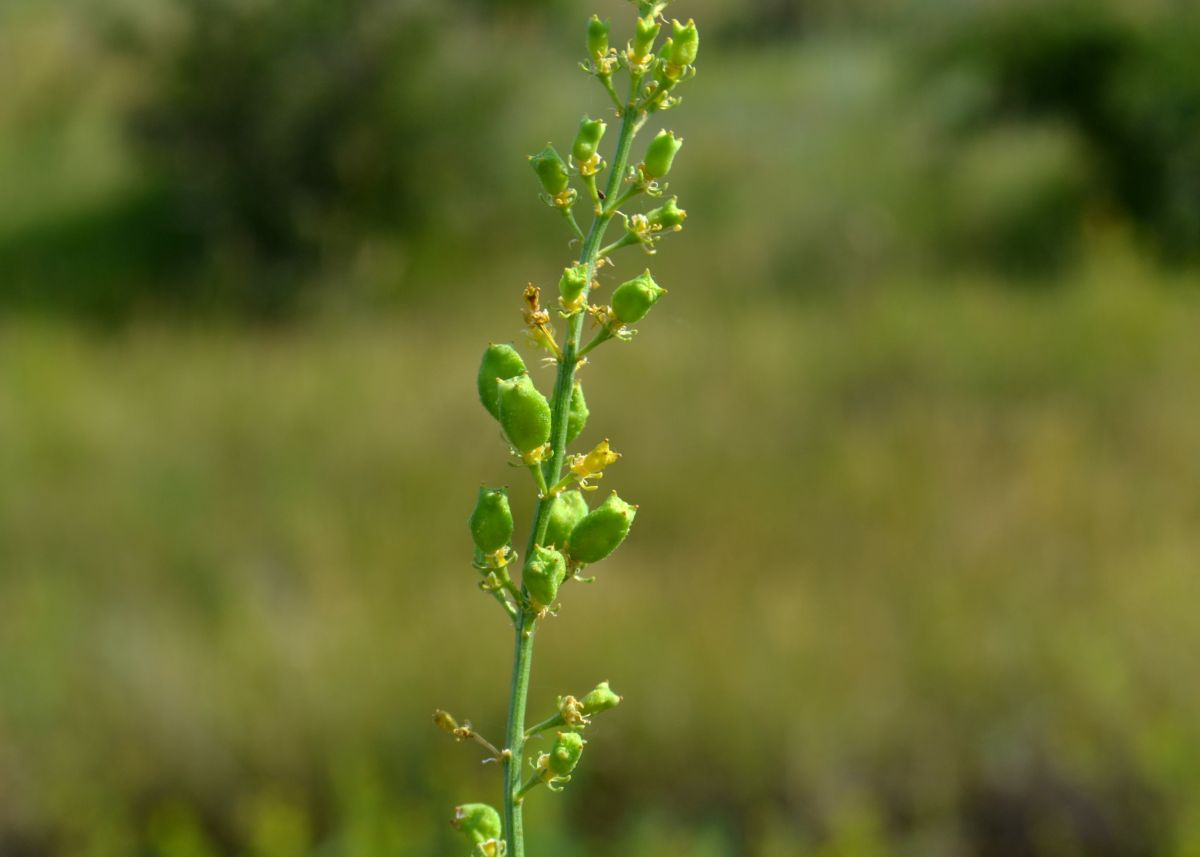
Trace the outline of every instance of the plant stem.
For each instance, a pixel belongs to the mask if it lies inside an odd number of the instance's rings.
[[[525,737],[525,714],[531,669],[536,615],[522,609],[515,624],[514,658],[508,716],[506,747],[510,752],[504,760],[504,829],[507,845],[507,857],[525,857],[522,810],[517,798],[522,788],[521,775]],[[551,457],[544,465],[543,477],[546,483],[553,484],[559,481],[566,454],[567,419],[574,381],[579,345],[586,313],[580,312],[572,318],[560,359],[551,405],[552,413]],[[642,122],[641,112],[631,108],[623,110],[622,121],[605,195],[611,199],[618,189],[626,168],[633,139]],[[594,276],[598,250],[614,214],[610,211],[595,215],[581,250],[579,262],[586,265],[588,284]],[[530,557],[534,547],[543,541],[549,521],[547,513],[553,497],[541,497],[537,503],[525,555]]]

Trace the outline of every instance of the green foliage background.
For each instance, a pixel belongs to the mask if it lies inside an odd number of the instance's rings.
[[[654,270],[671,293],[630,346],[606,346],[588,373],[591,443],[608,436],[626,456],[605,479],[643,507],[629,543],[541,634],[530,713],[607,677],[628,702],[606,718],[567,793],[531,801],[532,853],[569,857],[977,855],[1194,855],[1200,852],[1200,643],[1194,621],[1200,512],[1195,271],[1199,121],[1191,7],[1166,3],[678,3],[704,30],[699,75],[668,122],[687,139],[671,179],[691,217]],[[477,354],[503,317],[516,337],[523,283],[551,284],[569,254],[560,222],[539,203],[523,157],[550,139],[564,147],[581,112],[603,110],[603,97],[570,73],[587,8],[573,3],[12,1],[0,9],[0,53],[10,67],[0,104],[0,855],[112,857],[402,857],[461,853],[446,822],[455,802],[497,799],[498,776],[427,723],[438,706],[501,734],[510,642],[495,605],[474,590],[465,522],[479,482],[520,484],[472,387]]]

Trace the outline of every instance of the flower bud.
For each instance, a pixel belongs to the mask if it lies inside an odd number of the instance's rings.
[[[649,178],[662,178],[670,171],[675,156],[681,147],[683,142],[682,138],[676,138],[672,132],[663,130],[656,135],[647,148],[641,168],[644,175]]]
[[[577,765],[581,757],[584,745],[587,743],[578,732],[559,732],[550,752],[547,762],[549,768],[556,776],[563,777],[570,775]]]
[[[583,518],[572,531],[569,542],[569,553],[573,560],[582,563],[595,563],[610,555],[626,537],[636,513],[636,507],[625,502],[614,492],[603,504]]]
[[[579,436],[585,427],[590,413],[584,395],[582,385],[579,381],[575,381],[572,392],[567,418],[567,442],[571,443]]]
[[[525,364],[516,350],[509,344],[492,344],[485,350],[480,366],[477,379],[478,394],[481,402],[494,418],[499,418],[497,381],[515,377],[526,372]]]
[[[687,212],[677,207],[677,197],[670,197],[666,203],[646,213],[647,221],[653,226],[658,226],[664,230],[679,228],[687,217]]]
[[[586,162],[594,156],[606,130],[606,123],[600,119],[590,119],[586,114],[582,119],[572,149],[572,155],[577,163]]]
[[[501,488],[480,487],[476,505],[469,519],[470,530],[476,547],[485,554],[490,554],[508,545],[512,537],[514,525],[506,490]]]
[[[669,55],[669,60],[673,65],[680,66],[692,65],[697,57],[699,41],[698,32],[693,19],[689,19],[686,25],[682,24],[677,20],[673,20],[673,33]]]
[[[466,835],[473,844],[482,844],[490,840],[500,840],[502,830],[500,816],[496,809],[485,803],[466,804],[456,807],[452,823],[454,827]]]
[[[509,441],[520,453],[528,453],[543,445],[549,440],[551,427],[551,410],[546,398],[537,390],[528,374],[523,374],[516,377],[498,382],[499,420],[502,428]]]
[[[548,524],[544,541],[548,545],[563,549],[566,545],[573,529],[588,513],[588,506],[580,490],[569,490],[561,493],[554,498],[548,513]]]
[[[566,576],[566,566],[564,556],[557,550],[536,545],[524,566],[522,582],[533,599],[540,605],[548,607],[554,602],[559,588]]]
[[[595,60],[601,59],[607,55],[609,50],[609,42],[610,22],[602,21],[597,15],[593,15],[588,24],[586,41],[589,54]]]
[[[613,293],[611,303],[613,314],[618,322],[624,324],[636,323],[641,320],[666,291],[655,283],[649,271],[647,269],[643,274],[619,286]]]
[[[569,177],[565,163],[553,146],[548,143],[546,147],[538,153],[529,157],[530,162],[538,177],[545,191],[551,196],[556,196],[566,190],[569,185]]]
[[[448,733],[453,734],[459,729],[459,725],[450,713],[444,710],[438,709],[433,714],[433,723],[440,729]]]
[[[633,44],[633,50],[631,58],[636,62],[640,62],[652,52],[654,43],[660,30],[660,25],[655,16],[646,16],[637,19]]]
[[[614,693],[610,688],[608,682],[604,681],[599,684],[580,701],[583,714],[587,715],[600,712],[614,708],[622,701],[622,697]]]
[[[582,303],[581,298],[589,283],[587,267],[584,263],[565,268],[559,282],[560,296],[564,308],[571,308],[578,309]]]

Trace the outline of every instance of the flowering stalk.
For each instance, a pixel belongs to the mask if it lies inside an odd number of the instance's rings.
[[[472,857],[525,857],[522,802],[540,786],[559,792],[570,780],[587,743],[581,734],[593,715],[616,706],[621,700],[604,681],[583,697],[559,696],[555,713],[526,729],[526,709],[535,635],[539,623],[558,613],[560,588],[569,580],[591,582],[582,571],[610,555],[625,540],[638,509],[614,493],[593,509],[584,497],[619,457],[606,439],[586,453],[568,456],[568,447],[583,431],[589,413],[578,374],[590,352],[611,340],[628,341],[653,305],[666,293],[647,271],[615,288],[608,305],[588,302],[613,252],[638,245],[649,256],[667,233],[679,231],[686,216],[674,196],[646,212],[628,214],[623,207],[643,196],[657,201],[682,141],[666,130],[656,134],[638,164],[630,163],[634,140],[650,116],[679,104],[676,86],[693,75],[699,39],[694,22],[672,22],[672,35],[655,51],[667,0],[631,0],[637,7],[634,36],[620,52],[609,45],[609,25],[594,15],[587,27],[585,72],[596,78],[615,107],[620,124],[610,162],[599,154],[607,123],[584,115],[566,161],[551,144],[529,159],[549,204],[582,243],[576,262],[565,268],[559,281],[558,316],[567,323],[561,343],[540,289],[530,283],[522,293],[524,322],[529,341],[558,367],[550,399],[539,392],[518,352],[510,345],[491,345],[485,351],[477,380],[481,403],[499,423],[517,465],[529,470],[538,495],[518,581],[509,570],[520,559],[512,547],[513,523],[506,488],[482,488],[469,522],[481,588],[499,603],[514,625],[514,652],[507,731],[500,751],[466,723],[461,726],[444,710],[434,714],[435,723],[460,741],[471,739],[503,764],[503,816],[485,803],[458,806],[453,823],[469,839]],[[524,764],[526,742],[552,730],[553,745]],[[592,213],[587,233],[579,227],[574,208],[582,197]],[[624,235],[606,246],[605,235],[619,217]],[[619,96],[614,77],[623,72],[628,81],[625,98]],[[581,346],[588,320],[596,332]],[[610,170],[601,190],[601,173]]]

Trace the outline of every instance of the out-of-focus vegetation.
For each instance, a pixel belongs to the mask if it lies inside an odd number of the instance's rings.
[[[532,802],[533,854],[563,857],[819,857],[1200,854],[1200,643],[1192,619],[1200,538],[1195,258],[1200,247],[1200,99],[1195,12],[1172,2],[676,2],[702,24],[705,44],[686,110],[663,118],[687,139],[674,172],[691,217],[656,271],[675,305],[629,346],[606,346],[587,382],[596,422],[582,440],[610,437],[627,457],[606,479],[649,511],[600,583],[569,596],[570,636],[550,622],[536,658],[532,709],[607,677],[628,699],[564,796]],[[460,853],[445,821],[455,802],[498,799],[495,771],[463,772],[462,753],[426,722],[436,705],[500,734],[509,643],[491,602],[474,591],[465,525],[478,477],[509,482],[472,391],[481,337],[507,311],[517,332],[519,286],[552,281],[570,253],[561,224],[538,200],[524,155],[573,132],[556,121],[590,92],[587,78],[564,76],[590,7],[560,2],[9,0],[0,14],[0,658],[0,853],[6,857],[401,857]]]

